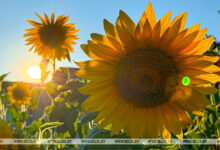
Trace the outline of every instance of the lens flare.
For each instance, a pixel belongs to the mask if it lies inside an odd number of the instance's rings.
[[[190,84],[190,78],[188,76],[184,76],[186,77],[183,77],[182,82],[183,85],[185,86],[189,86]]]
[[[31,66],[28,70],[28,74],[31,78],[36,79],[40,79],[41,77],[41,70],[39,66],[38,65],[35,65]]]

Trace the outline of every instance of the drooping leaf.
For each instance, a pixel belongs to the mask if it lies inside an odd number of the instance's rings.
[[[53,129],[51,128],[55,128],[64,124],[61,122],[50,122],[48,123],[44,123],[44,124],[40,126],[39,131],[39,138],[42,139],[45,131],[48,130]]]
[[[4,74],[0,76],[0,81],[3,81],[10,73],[11,72]]]

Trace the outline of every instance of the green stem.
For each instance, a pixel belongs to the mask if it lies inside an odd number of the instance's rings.
[[[212,94],[210,95],[211,105],[213,106],[217,105],[216,104],[214,96],[214,94]]]
[[[3,103],[2,102],[0,97],[0,119],[2,120],[6,120],[6,116],[7,108],[6,109]]]
[[[196,123],[195,127],[192,129],[191,127],[189,131],[188,131],[183,135],[188,135],[188,134],[193,132],[197,130],[199,127],[199,118],[197,116],[194,120]],[[194,123],[193,122],[193,124],[194,124]]]
[[[220,137],[220,133],[218,128],[217,130],[217,134],[218,138]]]

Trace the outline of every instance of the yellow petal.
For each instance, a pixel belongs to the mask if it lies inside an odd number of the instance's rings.
[[[168,12],[168,13],[163,16],[160,20],[161,24],[161,28],[160,35],[161,37],[162,35],[169,27],[171,23],[170,21],[171,15],[171,11]]]
[[[51,16],[51,23],[54,23],[55,13],[53,12]]]
[[[38,26],[42,25],[42,24],[35,21],[30,20],[26,20],[29,21],[27,22],[34,26]]]
[[[122,119],[121,116],[126,115],[126,113],[125,115],[127,109],[126,108],[124,109],[124,106],[127,106],[124,104],[128,103],[126,101],[121,99],[119,96],[115,96],[115,98],[114,96],[115,100],[120,101],[119,103],[110,115],[106,116],[106,118],[103,122],[102,120],[101,127],[102,128],[103,128],[109,124],[112,124],[112,128],[116,134],[120,129],[123,129],[121,128],[115,124],[112,123],[116,121],[119,122],[120,120],[118,119]],[[122,107],[124,110],[125,111],[122,111]],[[112,131],[111,134],[113,134]]]
[[[134,50],[136,47],[136,42],[134,37],[121,23],[120,18],[118,18],[116,23],[116,27],[120,40],[122,43],[127,49],[127,51],[132,50]]]
[[[216,63],[219,59],[220,57],[218,56],[203,56],[199,59],[209,61],[213,63]]]
[[[92,81],[88,83],[82,87],[78,89],[81,93],[86,94],[93,94],[97,93],[98,90],[100,92],[104,89],[102,88],[106,88],[108,86],[110,88],[112,88],[112,80],[108,80],[108,77],[106,81]]]
[[[104,44],[109,46],[114,49],[114,50],[120,52],[121,54],[122,50],[123,52],[121,44],[116,40],[110,37],[107,37],[103,35],[95,33],[92,33],[91,36],[92,40],[95,42]]]
[[[193,53],[195,55],[201,55],[207,51],[210,47],[212,44],[214,40],[214,37],[210,37],[210,38],[205,39],[200,42],[197,46],[197,47],[192,50],[191,53]]]
[[[152,33],[152,29],[148,20],[149,19],[147,19],[143,27],[143,31],[142,36],[145,40],[146,42],[150,40],[151,38]]]
[[[45,17],[45,21],[46,21],[48,25],[50,22],[48,15],[45,13],[44,12]]]
[[[104,44],[100,43],[95,43],[92,41],[88,41],[88,50],[89,50],[101,60],[116,60],[120,59],[120,54],[116,51],[110,47]]]
[[[94,42],[101,43],[109,45],[111,44],[106,36],[100,34],[94,33],[93,34],[92,32],[91,37]]]
[[[92,51],[88,49],[88,45],[86,44],[82,44],[80,45],[82,50],[86,53],[87,56],[95,60],[98,60],[100,58],[98,57],[91,52]]]
[[[204,109],[204,107],[210,104],[210,101],[200,92],[202,91],[199,91],[195,88],[193,88],[191,97],[189,98],[192,99],[193,103],[200,109]]]
[[[180,134],[181,130],[181,126],[179,118],[177,114],[173,109],[173,106],[172,108],[170,104],[173,102],[169,102],[166,104],[162,105],[161,106],[162,112],[166,112],[167,113],[163,113],[164,118],[165,122],[165,128],[174,133],[175,135]],[[169,103],[169,106],[168,104]]]
[[[142,37],[143,27],[139,22],[135,30],[135,36],[138,42],[139,41],[140,41]],[[142,27],[141,28],[141,26],[142,26]]]
[[[201,85],[193,87],[193,88],[201,93],[201,94],[206,95],[211,94],[215,94],[217,91],[217,89],[213,86],[209,84],[204,84],[206,85]]]
[[[181,22],[179,31],[180,33],[183,29],[184,30],[186,22],[187,12],[183,12],[185,13],[182,13],[174,18],[174,19],[171,24],[171,26],[175,24],[177,22],[179,21],[177,20],[181,20]]]
[[[115,69],[115,66],[112,65],[112,63],[107,62],[99,60],[95,60],[91,61],[87,61],[75,62],[77,65],[86,70],[90,72],[94,71],[95,72],[105,72],[105,73],[109,71],[110,69],[112,72],[112,69]]]
[[[210,66],[204,69],[206,71],[211,73],[212,72],[220,72],[220,67],[219,67],[215,65],[210,65]]]
[[[102,120],[105,119],[103,120],[108,122],[108,116],[111,116],[114,111],[119,104],[120,106],[120,103],[121,101],[117,99],[117,94],[118,93],[114,92],[109,95],[109,96],[111,99],[107,105],[101,110],[103,111],[100,111],[96,118],[95,122],[97,123]],[[101,126],[101,128],[105,127],[107,124],[106,122],[106,125],[104,121]],[[112,107],[109,107],[110,106]]]
[[[162,135],[167,143],[170,144],[171,142],[171,134],[165,127],[162,133]]]
[[[35,14],[39,17],[43,24],[47,24],[47,23],[44,19],[44,18],[39,15],[39,14],[35,12]]]
[[[185,48],[179,51],[177,51],[177,54],[180,55],[187,54],[191,53],[192,50],[198,46],[198,44],[202,41],[196,41],[194,42],[193,42]]]
[[[151,4],[151,2],[148,2],[145,12],[146,18],[144,21],[146,21],[146,19],[148,19],[151,27],[153,29],[157,22],[155,13],[153,8]]]
[[[155,138],[159,136],[159,134],[156,123],[157,123],[156,120],[157,119],[156,116],[154,108],[148,108],[147,110],[146,108],[145,116],[147,117],[145,117],[147,121],[145,124],[145,129],[144,136],[150,138]],[[159,117],[158,119],[160,119]]]
[[[220,76],[216,74],[201,74],[203,75],[198,75],[197,78],[198,78],[209,81],[211,83],[215,83],[219,81],[220,81]]]
[[[124,27],[134,36],[136,25],[135,24],[126,13],[121,10],[120,11],[119,15],[120,19],[120,20]]]
[[[110,37],[119,41],[121,40],[119,39],[117,31],[115,26],[105,19],[104,18],[103,25],[104,23],[104,28],[106,35]]]
[[[106,104],[107,103],[112,99],[107,98],[110,96],[106,96],[111,92],[112,89],[111,88],[107,88],[103,90],[101,94],[92,95],[83,102],[81,106],[85,109],[90,112],[94,112],[102,110]]]
[[[114,120],[112,124],[111,135],[113,135],[117,133],[118,133],[119,130],[124,128],[125,127],[132,116],[134,107],[133,106],[132,104],[128,103],[127,103],[123,106],[123,110],[122,107],[120,111],[121,111],[121,112],[117,118],[117,120]]]
[[[205,36],[207,32],[207,28],[205,28],[200,30],[199,31],[199,32],[197,36],[194,40],[194,41],[198,41],[204,39]]]
[[[183,49],[190,45],[194,40],[197,36],[199,32],[200,31],[196,31],[192,33],[181,39],[180,40],[182,41],[177,41],[171,44],[169,49],[172,51],[178,51]]]
[[[181,30],[179,29],[181,29],[183,20],[184,20],[182,16],[181,18],[180,18],[176,21],[174,22],[176,23],[171,24],[171,25],[167,33],[168,34],[165,34],[163,35],[161,41],[162,39],[161,43],[162,41],[161,45],[165,47],[167,47],[168,44],[175,39],[178,34]]]
[[[152,32],[152,45],[159,45],[157,44],[160,40],[160,36],[161,26],[161,21],[159,21],[154,27],[153,31]]]

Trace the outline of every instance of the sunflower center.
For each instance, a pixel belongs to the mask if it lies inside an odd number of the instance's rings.
[[[42,43],[52,48],[57,48],[55,47],[60,46],[65,39],[65,32],[66,32],[63,28],[63,27],[56,24],[49,24],[47,25],[42,27],[39,31],[40,39]]]
[[[13,95],[14,99],[18,100],[22,100],[27,97],[26,90],[24,88],[20,87],[13,90]]]
[[[121,97],[128,101],[140,106],[150,107],[155,106],[164,102],[168,101],[178,83],[178,71],[175,63],[170,56],[169,56],[164,52],[159,50],[148,48],[150,49],[139,49],[129,53],[121,60],[117,67],[116,75],[115,80],[115,84]]]

